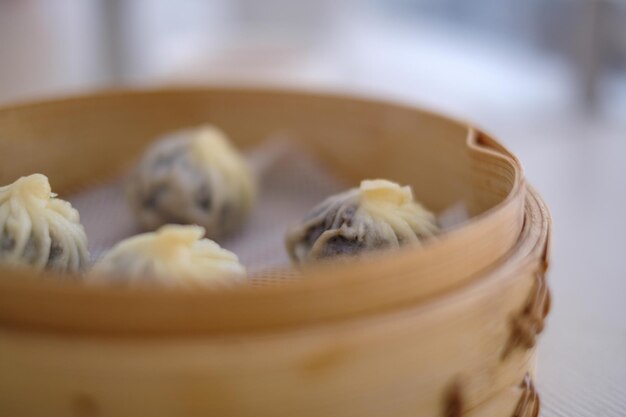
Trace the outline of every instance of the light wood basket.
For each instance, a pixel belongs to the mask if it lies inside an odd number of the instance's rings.
[[[240,147],[251,147],[271,135],[282,134],[300,144],[352,184],[363,178],[384,177],[411,185],[419,199],[436,212],[460,199],[467,203],[473,219],[423,247],[379,254],[355,263],[321,265],[305,269],[301,278],[261,287],[247,286],[194,292],[160,289],[93,288],[63,277],[0,268],[0,415],[48,416],[65,415],[92,416],[363,416],[531,416],[539,409],[532,383],[534,343],[550,304],[543,276],[546,267],[549,215],[535,192],[526,190],[520,163],[505,148],[476,128],[407,106],[341,96],[269,90],[206,88],[107,93],[0,108],[0,185],[37,171],[50,176],[55,190],[64,195],[121,173],[153,138],[169,130],[207,122],[221,126]],[[269,279],[285,271],[263,271]]]

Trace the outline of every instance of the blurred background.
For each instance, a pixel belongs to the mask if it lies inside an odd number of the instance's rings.
[[[626,281],[621,262],[626,253],[626,89],[626,4],[616,0],[377,0],[362,1],[246,0],[0,0],[0,104],[120,85],[143,86],[170,84],[266,84],[357,93],[412,103],[475,122],[500,139],[521,158],[530,181],[541,191],[554,213],[555,231],[550,279],[554,294],[554,308],[540,349],[538,370],[544,417],[623,417],[626,413]]]

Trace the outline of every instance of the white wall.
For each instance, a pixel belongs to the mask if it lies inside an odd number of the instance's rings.
[[[0,1],[0,101],[17,100],[75,90],[102,83],[108,78],[106,68],[101,58],[100,25],[97,13],[97,0],[23,0],[19,1]]]

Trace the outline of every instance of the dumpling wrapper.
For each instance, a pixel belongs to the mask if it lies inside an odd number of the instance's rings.
[[[234,253],[220,247],[217,243],[203,237],[205,233],[203,227],[192,225],[185,226],[177,225],[166,225],[153,232],[136,235],[117,244],[95,265],[90,278],[92,282],[105,282],[127,284],[154,283],[166,286],[181,287],[212,286],[223,286],[245,277],[246,271]]]
[[[294,262],[303,262],[340,256],[353,256],[376,250],[391,249],[410,244],[419,244],[425,239],[433,237],[439,230],[434,215],[414,200],[411,188],[386,180],[363,180],[358,188],[354,188],[330,197],[314,208],[301,223],[290,228],[286,237],[286,245],[290,256]]]
[[[42,174],[34,174],[17,179],[13,184],[0,187],[0,263],[14,265],[29,266],[38,270],[51,269],[63,272],[77,272],[84,268],[89,259],[86,234],[80,222],[79,213],[67,202],[57,198],[52,191],[47,177]]]
[[[141,159],[127,186],[127,199],[140,225],[146,230],[152,231],[165,224],[197,224],[205,228],[208,237],[214,239],[223,237],[241,227],[251,210],[255,200],[256,188],[253,176],[244,158],[230,142],[224,133],[211,125],[174,132],[165,136],[150,146]]]

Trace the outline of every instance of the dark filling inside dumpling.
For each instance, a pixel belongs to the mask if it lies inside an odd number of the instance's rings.
[[[64,249],[60,241],[54,235],[50,234],[50,244],[49,248],[45,246],[41,240],[37,238],[31,233],[19,254],[19,259],[28,264],[34,264],[41,261],[41,257],[46,253],[41,251],[48,250],[48,255],[45,261],[45,267],[53,269],[57,268],[62,270],[66,268],[66,260],[63,259]],[[0,259],[7,256],[15,251],[16,247],[16,240],[11,234],[5,231],[0,237]],[[81,260],[81,267],[84,262]]]
[[[16,243],[14,237],[7,232],[5,230],[0,236],[0,258],[4,253],[11,252],[14,248]]]
[[[355,255],[362,251],[365,247],[365,242],[357,237],[349,238],[340,234],[338,234],[327,239],[322,246],[320,253],[320,257],[331,257],[343,255]]]
[[[205,183],[201,185],[195,195],[195,202],[197,207],[204,212],[210,212],[212,208],[212,198],[211,191],[209,185]]]
[[[51,243],[47,262],[47,266],[54,267],[64,252],[64,250],[59,240],[54,237],[54,235],[51,235]]]

